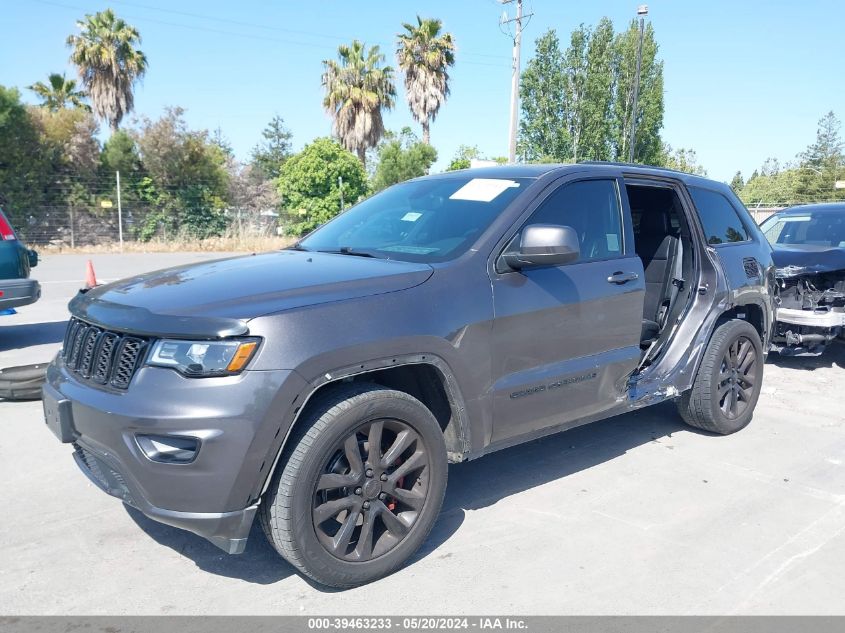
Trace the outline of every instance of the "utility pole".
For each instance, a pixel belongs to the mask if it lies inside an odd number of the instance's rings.
[[[119,236],[119,240],[120,250],[122,253],[124,245],[123,234],[122,214],[121,197],[120,176],[119,169],[116,173],[117,204],[118,208]]]
[[[345,210],[345,204],[343,190],[343,181],[342,176],[338,176],[338,182],[340,197],[340,211],[342,214]]]
[[[638,104],[638,98],[642,59],[642,53],[644,34],[644,18],[648,13],[648,5],[640,5],[637,10],[637,14],[639,16],[639,38],[635,78],[633,100],[633,104],[631,116],[631,129],[630,133],[628,162],[633,164],[636,136],[636,127]]]
[[[511,90],[509,141],[509,151],[508,158],[510,163],[516,163],[517,126],[519,110],[518,106],[519,100],[520,65],[521,43],[522,38],[523,20],[532,16],[533,14],[523,15],[523,0],[501,0],[502,5],[516,2],[516,18],[508,18],[505,12],[500,21],[500,27],[515,22],[515,30],[513,38],[513,60]]]

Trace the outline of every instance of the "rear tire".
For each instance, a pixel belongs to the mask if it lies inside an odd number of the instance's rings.
[[[678,410],[685,422],[691,426],[715,433],[726,435],[739,431],[750,423],[761,390],[764,358],[760,338],[755,328],[747,322],[739,319],[733,319],[723,323],[716,328],[706,349],[692,388],[683,394],[678,401]]]
[[[281,555],[303,573],[321,584],[342,588],[353,587],[381,578],[399,569],[426,539],[440,511],[447,481],[447,461],[444,435],[430,410],[409,394],[362,382],[334,387],[313,404],[288,442],[284,457],[262,504],[261,523],[269,541]]]

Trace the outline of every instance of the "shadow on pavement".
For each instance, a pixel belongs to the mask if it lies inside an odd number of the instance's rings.
[[[632,449],[680,431],[707,434],[684,425],[673,403],[664,403],[590,424],[497,452],[477,460],[452,466],[443,513],[477,509],[492,505],[503,499],[587,469],[625,454]]]
[[[770,353],[768,357],[768,363],[781,367],[789,369],[806,370],[813,370],[821,368],[830,368],[835,367],[845,368],[845,344],[838,341],[833,341],[820,356],[809,357],[793,356],[783,356],[774,352]]]
[[[13,325],[6,326],[0,320],[0,352],[26,348],[32,346],[47,344],[58,343],[62,341],[64,337],[67,320],[51,322]]]
[[[578,428],[494,453],[474,461],[450,466],[448,487],[442,511],[428,538],[409,563],[412,564],[432,554],[458,530],[465,518],[465,511],[482,508],[535,487],[567,476],[625,454],[630,449],[666,437],[679,430],[698,432],[682,424],[672,402],[659,405]],[[191,533],[155,522],[127,506],[127,512],[140,527],[159,543],[172,548],[195,562],[198,567],[211,573],[261,584],[271,584],[296,573],[295,569],[283,560],[267,542],[257,520],[253,526],[245,553],[238,556],[227,555],[205,540]],[[305,578],[315,589],[324,592],[336,591],[316,584]]]
[[[127,512],[135,523],[159,544],[167,546],[193,561],[200,569],[217,575],[239,579],[258,584],[271,584],[295,574],[296,570],[279,556],[266,540],[257,519],[252,527],[245,552],[240,555],[229,555],[201,537],[189,532],[153,521],[134,508],[124,505]]]

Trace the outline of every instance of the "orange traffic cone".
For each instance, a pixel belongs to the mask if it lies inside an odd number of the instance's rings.
[[[90,289],[98,285],[92,261],[88,259],[87,263],[86,276],[86,287]]]

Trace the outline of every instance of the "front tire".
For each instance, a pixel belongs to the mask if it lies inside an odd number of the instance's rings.
[[[334,386],[312,406],[289,441],[284,458],[262,505],[261,522],[269,541],[281,555],[303,573],[321,584],[342,588],[360,585],[390,574],[400,568],[425,540],[440,512],[447,480],[447,459],[443,433],[431,412],[411,395],[368,383]]]
[[[764,357],[759,335],[752,325],[740,319],[733,319],[723,323],[716,328],[706,349],[692,388],[681,396],[678,402],[679,412],[687,424],[708,431],[725,435],[739,431],[750,423],[762,387]]]

